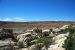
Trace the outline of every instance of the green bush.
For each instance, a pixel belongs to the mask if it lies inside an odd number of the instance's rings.
[[[70,27],[66,29],[70,34],[69,35],[67,38],[64,42],[64,43],[63,47],[67,50],[75,50],[75,27]]]
[[[46,31],[41,34],[44,36],[49,36],[50,32]]]

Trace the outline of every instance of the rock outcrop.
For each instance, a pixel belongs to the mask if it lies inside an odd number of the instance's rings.
[[[54,42],[55,44],[54,45],[50,45],[50,46],[49,50],[64,50],[66,49],[62,47],[64,43],[64,41],[67,37],[69,34],[70,33],[65,33],[67,34],[61,34],[54,37],[52,38],[56,41]]]

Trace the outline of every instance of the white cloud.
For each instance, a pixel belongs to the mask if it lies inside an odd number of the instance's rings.
[[[59,21],[61,20],[55,19],[53,20],[55,21]]]
[[[2,20],[1,18],[0,21]]]
[[[15,17],[11,18],[7,17],[8,18],[0,18],[0,21],[14,21],[19,22],[28,21],[26,19],[19,17]]]
[[[59,20],[54,20],[57,21]]]
[[[23,21],[24,19],[19,17],[15,17],[14,20],[19,21]]]
[[[2,19],[2,21],[13,21],[13,20],[9,18],[4,18],[6,19]]]
[[[10,18],[6,17],[8,18],[4,18],[2,19],[1,17],[0,21],[24,21],[24,19],[19,17],[11,18]]]

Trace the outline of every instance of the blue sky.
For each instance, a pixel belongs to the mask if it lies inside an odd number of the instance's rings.
[[[27,21],[75,21],[75,0],[0,0],[0,20],[3,21],[24,21],[22,22]]]

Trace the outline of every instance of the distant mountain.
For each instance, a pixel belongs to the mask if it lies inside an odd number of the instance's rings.
[[[29,28],[38,27],[42,28],[47,27],[60,27],[64,25],[71,24],[75,25],[75,22],[67,21],[40,21],[28,22],[18,22],[6,21],[0,21],[0,28]]]

